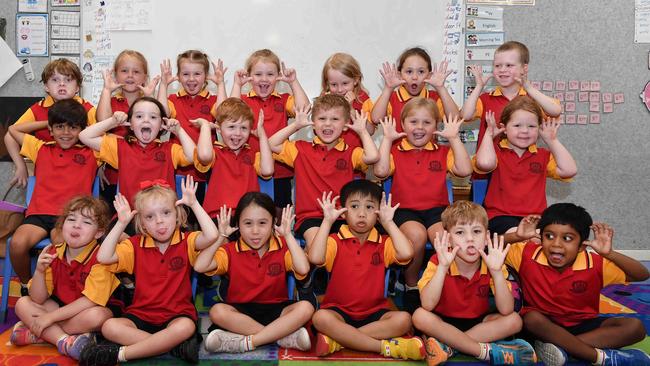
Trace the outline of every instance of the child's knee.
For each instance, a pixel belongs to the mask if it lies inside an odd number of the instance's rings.
[[[106,338],[110,339],[114,339],[115,335],[119,333],[121,328],[118,319],[114,318],[109,319],[105,320],[101,327],[101,332]]]
[[[523,323],[523,327],[527,329],[535,329],[541,326],[549,321],[544,315],[537,311],[529,311],[522,317]]]
[[[409,331],[413,325],[411,315],[407,312],[403,311],[399,311],[394,313],[393,318],[395,323],[398,324],[400,332],[398,333],[405,333]]]
[[[196,327],[195,323],[192,319],[185,317],[180,317],[173,320],[169,327],[173,327],[175,329],[175,333],[182,337],[183,339],[187,339],[195,333]]]
[[[310,302],[306,301],[300,301],[296,303],[296,307],[295,311],[298,311],[302,317],[309,318],[313,315],[315,310],[313,305]]]
[[[640,319],[634,318],[625,318],[628,323],[626,327],[629,331],[634,341],[634,343],[642,341],[646,336],[646,331],[645,327],[643,323]]]
[[[315,327],[320,330],[326,327],[332,323],[334,322],[334,318],[328,311],[324,310],[317,310],[314,314],[312,318],[312,322],[314,326]]]
[[[413,326],[419,329],[421,329],[425,327],[434,326],[438,323],[439,319],[436,315],[428,311],[421,307],[414,312],[412,318]]]
[[[212,307],[209,312],[209,316],[212,322],[216,324],[223,319],[225,319],[227,315],[225,314],[228,312],[226,306],[218,303],[213,306]]]
[[[112,318],[113,316],[111,311],[105,307],[101,306],[94,306],[86,311],[85,318],[89,320],[90,326],[94,329],[101,329],[104,323],[108,320]]]
[[[523,327],[523,321],[521,317],[518,313],[514,312],[504,317],[505,319],[505,326],[512,334],[517,333],[521,331]]]
[[[16,302],[15,307],[15,311],[17,312],[21,312],[27,310],[31,306],[32,306],[33,302],[29,296],[21,296]]]

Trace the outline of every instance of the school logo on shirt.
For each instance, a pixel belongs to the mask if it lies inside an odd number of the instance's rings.
[[[268,265],[267,270],[267,275],[272,277],[279,276],[281,273],[282,275],[282,266],[278,263],[272,263]]]
[[[78,154],[74,154],[73,158],[73,162],[80,165],[85,165],[86,163],[86,159],[84,155],[80,154],[76,153]]]
[[[381,257],[379,253],[378,252],[374,252],[371,258],[371,265],[380,265],[381,263]]]
[[[347,161],[344,159],[338,159],[336,162],[335,166],[337,170],[346,170],[347,168]]]
[[[276,102],[273,107],[274,111],[280,113],[280,112],[284,112],[284,107],[281,102]]]
[[[252,159],[250,155],[247,154],[242,156],[242,160],[241,160],[243,164],[248,165],[253,165],[253,163]]]
[[[185,265],[184,259],[183,258],[179,256],[174,256],[169,262],[169,270],[174,272],[183,269]]]
[[[210,114],[210,107],[207,105],[202,105],[200,108],[200,113],[203,114]]]
[[[160,162],[162,162],[166,161],[165,157],[165,153],[161,151],[159,151],[154,154],[154,160]]]
[[[489,285],[481,285],[478,287],[478,291],[477,296],[481,298],[486,298],[488,297],[490,292],[490,288]]]
[[[541,174],[543,173],[542,164],[538,162],[531,162],[529,166],[529,172],[535,174]]]
[[[442,169],[441,163],[438,161],[431,161],[429,164],[429,170],[432,171],[441,171]]]
[[[586,292],[588,288],[588,285],[586,281],[579,280],[573,282],[570,291],[571,292],[575,294],[581,294]]]

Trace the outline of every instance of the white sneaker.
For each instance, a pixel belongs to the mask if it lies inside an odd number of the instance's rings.
[[[292,333],[276,341],[278,345],[284,348],[297,349],[303,351],[309,351],[311,348],[311,343],[309,335],[307,330],[303,326]]]
[[[534,344],[534,348],[537,355],[542,361],[546,366],[562,366],[566,364],[568,360],[568,356],[564,350],[557,346],[551,343],[547,343],[537,340]]]
[[[226,331],[220,329],[216,329],[207,336],[204,343],[205,349],[210,352],[215,352],[238,353],[246,352],[244,345],[245,341],[245,337],[242,335]]]

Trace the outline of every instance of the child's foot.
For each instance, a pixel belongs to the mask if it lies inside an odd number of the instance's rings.
[[[247,337],[242,335],[226,331],[220,329],[216,329],[209,333],[205,341],[205,347],[207,351],[215,353],[215,352],[219,353],[223,352],[230,353],[242,353],[251,350],[246,347]]]
[[[303,351],[309,351],[311,347],[311,343],[308,331],[303,327],[302,327],[290,334],[276,341],[280,347],[286,348],[297,349]]]
[[[199,360],[199,342],[196,335],[194,335],[189,338],[173,348],[169,351],[170,355],[171,355],[189,363],[197,364]]]
[[[343,347],[340,344],[328,336],[324,334],[319,332],[316,337],[316,342],[315,351],[317,356],[322,357],[338,351]]]
[[[79,359],[79,366],[113,366],[117,364],[120,345],[110,342],[104,342],[106,343],[98,344],[84,348],[81,353]]]
[[[296,281],[297,297],[297,301],[307,301],[311,303],[314,309],[318,309],[318,302],[316,296],[314,292],[314,271],[312,271],[308,277],[301,281]]]
[[[448,346],[440,342],[432,336],[426,339],[425,343],[427,366],[433,366],[438,365],[445,362],[453,356],[453,350]]]
[[[490,365],[531,365],[537,363],[537,358],[533,347],[527,342],[521,339],[515,339],[511,341],[501,341],[490,343]]]
[[[10,336],[10,343],[17,346],[22,346],[32,344],[40,343],[44,343],[45,341],[33,334],[27,326],[21,321],[18,321],[15,325]]]
[[[398,337],[381,341],[382,350],[381,352],[383,356],[387,357],[416,360],[421,360],[425,358],[426,353],[424,343],[421,338],[417,337],[408,338]]]
[[[551,343],[547,343],[540,341],[535,341],[535,345],[534,348],[537,355],[546,366],[561,366],[565,365],[568,360],[568,356],[566,352],[561,348]]]
[[[650,365],[650,356],[642,350],[636,349],[605,349],[601,350],[605,353],[605,359],[603,365],[606,366],[614,365],[618,366],[631,365],[637,366],[638,365]]]
[[[57,348],[60,353],[68,356],[78,361],[82,352],[88,346],[94,343],[94,335],[91,333],[84,333],[77,335],[69,335],[65,337],[60,339],[57,343]]]

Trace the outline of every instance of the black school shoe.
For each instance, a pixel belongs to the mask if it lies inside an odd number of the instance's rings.
[[[307,277],[302,280],[296,280],[297,298],[298,301],[307,301],[311,303],[314,309],[318,309],[318,302],[315,295],[314,290],[314,279],[315,269],[309,273]]]
[[[110,342],[103,343],[94,345],[90,345],[84,348],[80,354],[79,363],[80,366],[115,366],[118,362],[118,356],[120,345]]]
[[[202,339],[200,334],[191,337],[181,343],[170,350],[169,354],[184,361],[189,363],[196,364],[199,362],[199,346]]]

